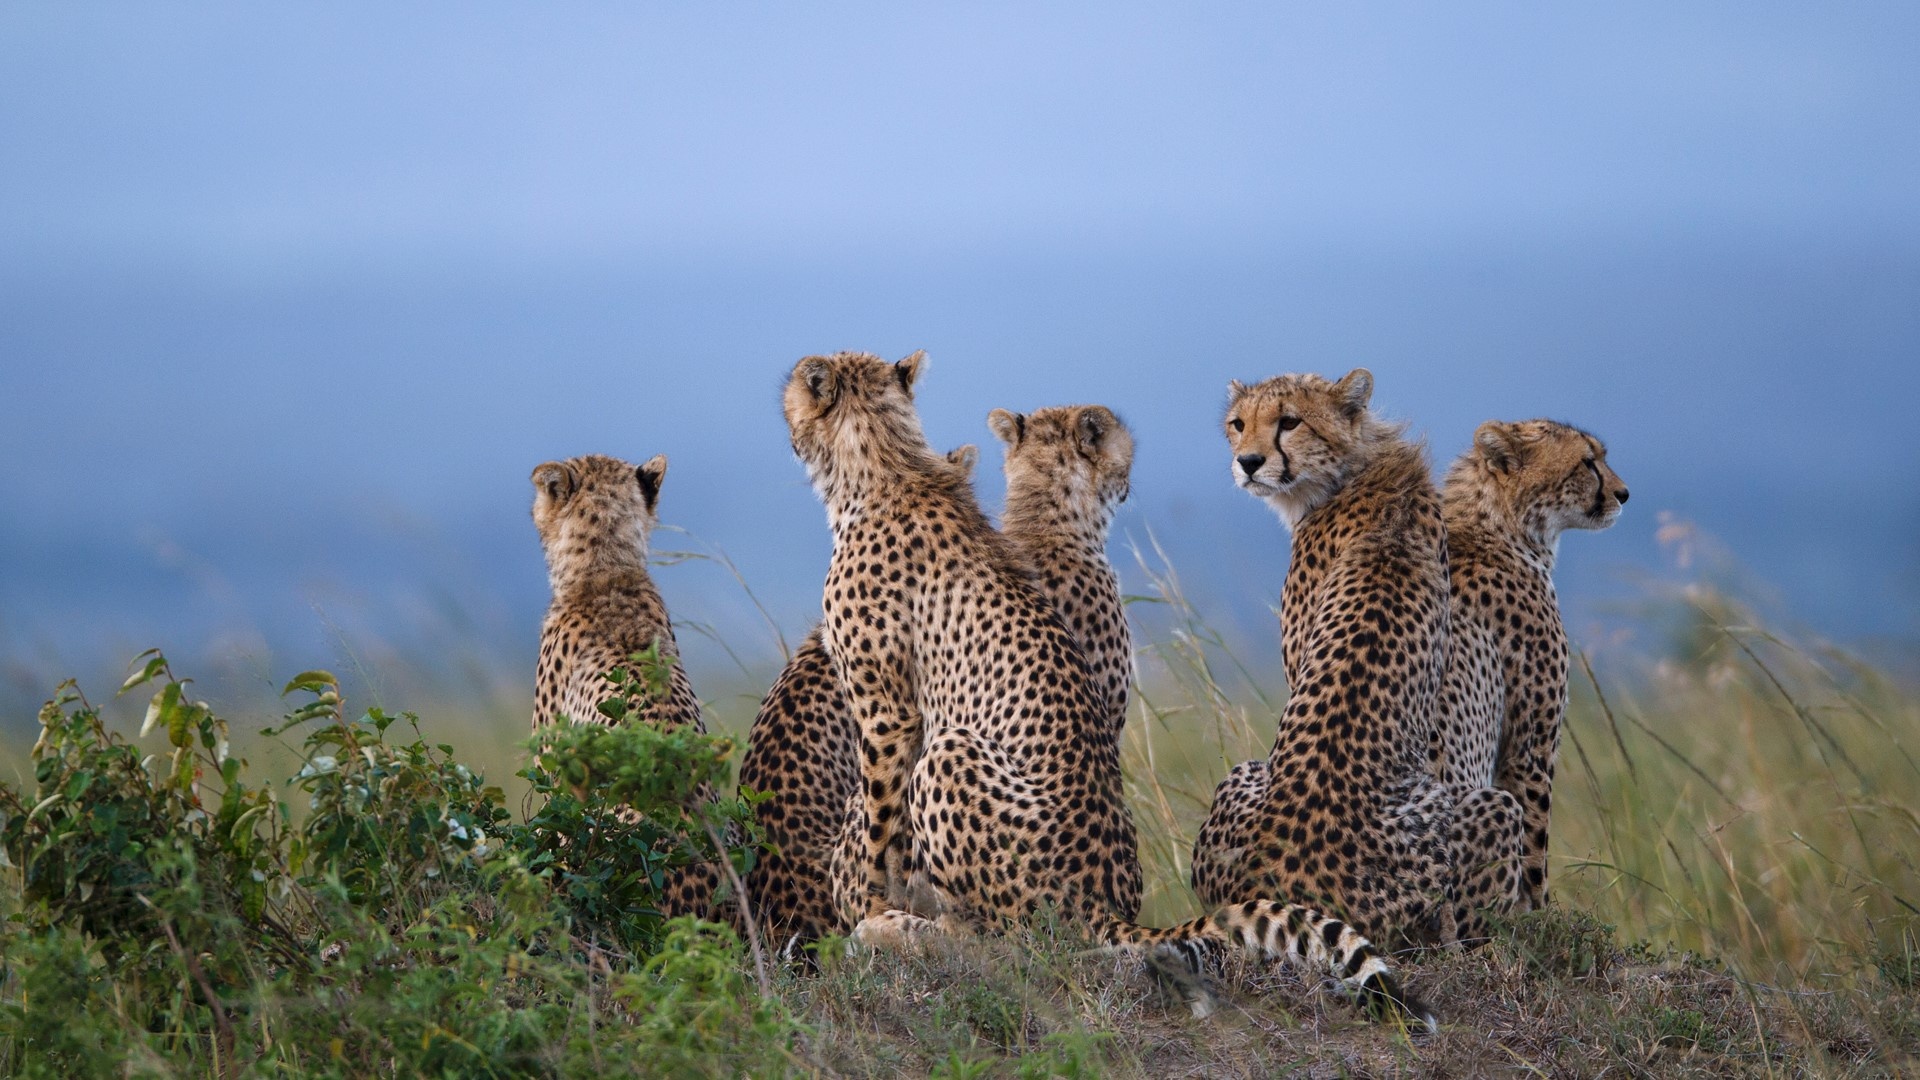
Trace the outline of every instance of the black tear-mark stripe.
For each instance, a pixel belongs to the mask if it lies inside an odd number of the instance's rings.
[[[1588,512],[1589,516],[1596,519],[1602,516],[1605,509],[1606,485],[1594,459],[1588,459],[1583,463],[1593,474],[1596,484],[1596,491],[1592,507]]]

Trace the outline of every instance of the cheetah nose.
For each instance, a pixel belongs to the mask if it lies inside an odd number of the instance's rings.
[[[1617,503],[1623,505],[1628,501],[1629,495],[1629,490],[1623,487],[1619,489],[1615,492]]]
[[[1245,475],[1251,478],[1267,459],[1263,454],[1242,454],[1235,459]]]

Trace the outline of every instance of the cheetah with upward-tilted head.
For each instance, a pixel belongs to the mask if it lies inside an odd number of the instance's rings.
[[[559,722],[607,722],[597,707],[613,695],[605,673],[628,662],[632,654],[656,647],[667,668],[667,692],[633,718],[663,728],[687,726],[704,731],[699,704],[681,664],[666,607],[647,570],[648,543],[667,460],[660,455],[637,467],[607,456],[589,455],[540,465],[532,474],[535,496],[532,513],[547,559],[553,599],[542,626],[533,729]],[[708,913],[719,870],[697,864],[684,870],[669,885],[663,907],[667,915]]]
[[[744,878],[751,912],[769,941],[794,949],[830,934],[850,932],[859,914],[843,919],[836,911],[830,880],[830,858],[848,819],[849,800],[857,800],[860,792],[859,736],[816,625],[791,656],[757,711],[740,768],[740,785],[766,797],[754,807],[756,818],[771,849]],[[947,454],[948,463],[964,478],[970,476],[978,455],[977,448],[968,444]]]
[[[860,795],[858,734],[816,628],[794,654],[760,707],[741,768],[741,785],[768,795],[755,814],[774,850],[745,879],[753,911],[773,940],[803,944],[830,933],[849,933],[864,914],[864,817]],[[1025,415],[997,409],[988,415],[989,426],[1006,446],[1007,503],[1000,530],[1033,567],[1034,580],[1079,644],[1103,701],[1117,740],[1126,719],[1133,649],[1116,576],[1104,550],[1114,508],[1128,496],[1132,435],[1109,408],[1093,405],[1045,408]],[[947,455],[968,476],[978,452],[969,445]]]
[[[1126,717],[1131,676],[1132,648],[1116,576],[1104,550],[1114,510],[1127,497],[1132,456],[1132,435],[1109,409],[1098,405],[1045,408],[1025,415],[997,409],[989,414],[989,425],[1006,446],[1007,503],[1000,530],[1014,552],[1023,558],[1037,587],[1078,647],[1104,715],[1115,758]],[[856,797],[849,804],[845,827],[834,849],[831,871],[835,906],[845,925],[855,925],[865,912],[864,833],[867,827],[864,800]],[[1141,896],[1136,888],[1119,914],[1128,920],[1137,916]]]
[[[1505,792],[1449,788],[1432,779],[1429,742],[1448,648],[1448,596],[1441,506],[1421,451],[1368,411],[1373,377],[1359,368],[1335,383],[1314,375],[1285,375],[1248,387],[1232,383],[1226,421],[1236,484],[1269,502],[1293,532],[1293,548],[1283,594],[1283,659],[1290,692],[1270,758],[1237,766],[1222,783],[1195,847],[1192,877],[1197,894],[1209,903],[1250,896],[1282,897],[1325,906],[1382,943],[1444,943],[1481,933],[1481,909],[1510,905],[1517,885],[1520,809]]]
[[[930,894],[942,917],[977,927],[1025,917],[1044,906],[1084,922],[1096,940],[1119,950],[1176,959],[1190,969],[1228,947],[1291,958],[1331,974],[1373,1007],[1426,1023],[1424,1010],[1406,1000],[1384,959],[1353,929],[1294,904],[1252,901],[1165,931],[1139,927],[1125,914],[1137,910],[1141,886],[1133,826],[1123,803],[1117,741],[1082,654],[1010,543],[986,523],[969,488],[926,446],[911,396],[923,357],[890,364],[862,353],[802,359],[790,377],[784,404],[793,445],[825,502],[836,545],[825,589],[823,638],[860,731],[866,914],[855,930],[856,941],[895,941],[928,925],[904,910],[909,894]]]
[[[1462,785],[1495,786],[1517,798],[1524,812],[1524,908],[1545,903],[1550,792],[1568,689],[1568,645],[1551,576],[1561,533],[1568,529],[1605,529],[1616,521],[1630,492],[1608,465],[1606,447],[1585,431],[1552,421],[1534,420],[1516,423],[1486,422],[1476,431],[1473,446],[1450,467],[1443,492],[1451,582],[1453,642],[1437,727],[1434,762],[1442,780]]]

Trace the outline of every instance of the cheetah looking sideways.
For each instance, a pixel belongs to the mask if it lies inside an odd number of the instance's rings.
[[[1425,1019],[1401,992],[1385,960],[1351,928],[1293,905],[1262,901],[1236,905],[1168,931],[1141,928],[1125,916],[1136,909],[1141,886],[1133,826],[1122,800],[1120,768],[1110,720],[1079,649],[1007,540],[988,525],[967,486],[926,446],[911,394],[924,360],[919,353],[892,365],[869,355],[846,353],[800,360],[783,397],[793,446],[823,498],[835,541],[825,592],[823,639],[860,732],[862,795],[868,829],[864,839],[865,912],[855,938],[888,941],[924,922],[901,910],[909,891],[929,891],[943,914],[974,926],[1023,917],[1044,906],[1084,921],[1097,941],[1128,951],[1155,951],[1191,966],[1229,946],[1293,957],[1332,974],[1374,1008]]]
[[[1606,447],[1586,432],[1550,420],[1509,423],[1489,421],[1476,430],[1472,447],[1449,468],[1443,493],[1451,585],[1453,642],[1439,716],[1434,762],[1442,781],[1498,788],[1517,797],[1524,813],[1524,907],[1536,908],[1545,903],[1550,791],[1567,697],[1569,651],[1551,576],[1561,533],[1568,529],[1605,529],[1616,521],[1630,492],[1608,465]]]
[[[553,597],[542,627],[533,729],[559,722],[606,722],[596,707],[613,695],[605,674],[637,652],[656,647],[668,673],[668,692],[635,716],[636,720],[664,728],[687,726],[704,731],[700,707],[681,664],[667,610],[647,570],[648,540],[668,459],[657,455],[638,468],[612,457],[590,455],[539,465],[532,474],[535,496],[532,513],[546,555]],[[706,914],[718,875],[714,868],[694,865],[669,884],[665,914]]]
[[[1248,387],[1233,382],[1225,425],[1238,486],[1269,502],[1293,532],[1293,548],[1283,594],[1283,658],[1290,694],[1269,759],[1237,766],[1221,784],[1193,852],[1193,886],[1205,903],[1253,896],[1284,898],[1324,906],[1381,943],[1445,943],[1480,931],[1479,909],[1509,905],[1517,887],[1520,809],[1503,791],[1450,789],[1432,779],[1429,744],[1448,648],[1448,592],[1440,502],[1421,451],[1368,411],[1373,377],[1360,368],[1334,383],[1315,375],[1285,375]]]

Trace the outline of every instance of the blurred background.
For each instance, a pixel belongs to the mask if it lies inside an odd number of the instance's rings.
[[[1565,540],[1559,581],[1577,642],[1592,650],[1670,647],[1638,612],[1652,582],[1722,575],[1784,623],[1871,655],[1910,678],[1920,629],[1920,494],[1913,424],[1920,360],[1920,8],[1905,4],[1344,5],[885,5],[9,6],[0,14],[0,701],[8,734],[31,738],[35,706],[67,675],[104,695],[137,650],[159,644],[217,700],[260,698],[301,669],[331,665],[388,708],[480,702],[505,733],[523,724],[547,582],[527,510],[534,464],[583,452],[671,457],[657,546],[704,554],[659,570],[698,687],[746,711],[815,614],[829,547],[824,517],[786,443],[777,390],[796,357],[839,349],[931,354],[920,405],[936,446],[982,443],[982,501],[999,504],[998,451],[983,423],[987,410],[1095,400],[1118,410],[1139,440],[1134,496],[1116,526],[1114,552],[1132,589],[1170,562],[1192,604],[1256,666],[1273,664],[1286,535],[1265,507],[1231,487],[1218,421],[1228,379],[1370,366],[1379,410],[1409,420],[1443,467],[1482,419],[1553,416],[1595,431],[1635,498],[1615,530]]]

